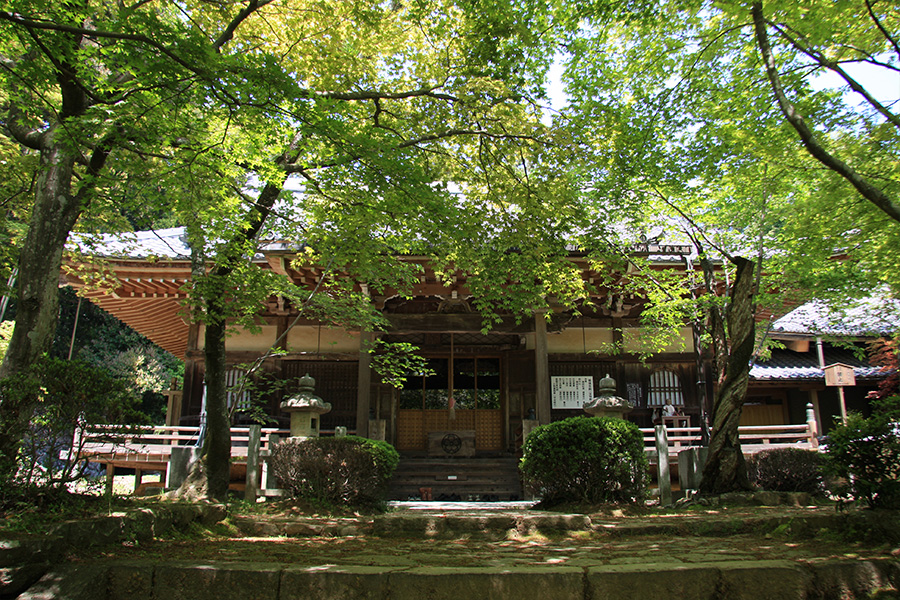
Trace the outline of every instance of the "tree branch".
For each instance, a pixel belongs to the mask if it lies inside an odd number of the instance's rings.
[[[889,110],[870,94],[857,80],[852,77],[842,68],[838,62],[829,60],[819,52],[800,42],[800,40],[789,34],[785,29],[774,23],[766,20],[784,38],[793,46],[818,64],[836,73],[843,78],[850,88],[859,94],[884,117],[896,127],[900,129],[900,118]]]
[[[896,39],[885,29],[872,8],[871,0],[865,0],[866,9],[870,17],[884,37],[893,47],[899,58],[900,56],[900,45]]]
[[[302,90],[301,93],[307,97],[312,98],[319,98],[350,101],[381,100],[400,100],[421,97],[427,97],[455,102],[460,100],[456,97],[449,94],[435,92],[440,87],[431,87],[408,91],[394,93],[371,90],[365,90],[353,92],[342,92],[328,91],[318,92],[310,90]]]
[[[787,97],[783,89],[769,42],[762,10],[762,2],[753,2],[751,9],[757,43],[775,96],[781,110],[788,122],[797,132],[805,148],[817,160],[847,180],[860,194],[893,219],[900,222],[900,205],[881,190],[873,185],[850,166],[828,152],[816,138],[802,117]]]
[[[245,8],[239,12],[237,16],[231,21],[213,45],[213,49],[217,52],[233,38],[235,32],[243,21],[263,7],[274,0],[251,0]]]
[[[723,248],[707,236],[703,228],[697,224],[695,220],[686,213],[676,204],[663,194],[654,188],[651,192],[663,201],[663,202],[678,213],[690,226],[696,232],[696,236],[687,230],[683,230],[697,247],[699,253],[702,253],[702,246],[700,243],[700,237],[712,247],[719,252],[730,262],[734,262],[734,257]]]
[[[86,170],[86,177],[79,189],[75,197],[75,202],[86,208],[89,201],[89,194],[96,192],[96,185],[92,184],[100,174],[115,144],[117,139],[122,133],[121,129],[118,129],[104,137],[94,149],[87,163]]]
[[[21,145],[34,150],[41,150],[42,146],[43,132],[39,129],[28,127],[21,122],[23,115],[15,104],[11,104],[8,108],[8,116],[3,123],[12,138]]]
[[[4,20],[31,30],[45,30],[71,34],[125,41],[132,41],[147,45],[157,50],[188,70],[202,76],[202,72],[162,44],[144,35],[125,33],[110,32],[35,20],[26,18],[20,15],[0,10],[0,20]]]
[[[517,134],[499,134],[484,130],[456,129],[451,129],[446,131],[427,135],[404,141],[391,148],[384,150],[386,152],[408,148],[421,144],[459,136],[478,136],[482,138],[507,139],[512,139],[532,141],[540,141],[532,136]],[[347,157],[341,160],[313,165],[301,165],[289,164],[284,167],[286,173],[291,174],[317,169],[328,168],[352,163],[362,158],[361,153]]]

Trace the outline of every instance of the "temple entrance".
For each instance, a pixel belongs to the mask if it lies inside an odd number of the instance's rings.
[[[408,377],[403,389],[393,392],[397,395],[396,448],[402,451],[420,451],[426,449],[430,431],[475,431],[475,447],[477,451],[500,451],[504,448],[503,407],[504,399],[500,356],[467,356],[463,358],[438,357],[428,359],[429,372]]]

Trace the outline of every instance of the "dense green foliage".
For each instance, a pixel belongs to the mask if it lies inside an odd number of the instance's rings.
[[[829,432],[826,444],[827,472],[844,479],[845,483],[837,491],[863,501],[873,508],[900,508],[900,397],[895,396],[887,399],[872,401],[873,411],[869,418],[855,413],[849,414],[846,425],[838,425]]]
[[[751,484],[764,490],[773,491],[818,493],[823,491],[824,482],[822,470],[825,462],[824,456],[818,452],[794,448],[777,448],[753,454],[747,461],[748,476]]]
[[[186,227],[195,267],[190,289],[192,318],[205,324],[209,431],[206,456],[215,467],[211,495],[224,496],[228,445],[223,366],[225,329],[233,324],[253,328],[260,304],[272,295],[285,296],[293,307],[304,312],[317,292],[327,301],[349,297],[353,302],[331,302],[328,319],[372,330],[376,320],[370,299],[346,283],[351,277],[379,295],[389,288],[405,293],[421,274],[419,265],[392,258],[399,254],[426,254],[449,280],[457,268],[467,269],[487,324],[494,309],[522,309],[545,304],[549,295],[572,299],[582,283],[565,264],[566,179],[539,160],[547,148],[539,101],[554,42],[548,2],[531,0],[484,7],[466,1],[434,0],[413,3],[321,2],[317,0],[142,2],[126,5],[103,1],[62,6],[45,0],[15,0],[0,13],[0,88],[4,95],[2,134],[35,164],[33,212],[19,253],[20,301],[16,328],[0,370],[15,373],[48,349],[56,318],[56,286],[65,236],[75,228],[95,232],[118,231],[171,216]],[[264,236],[311,249],[298,262],[321,269],[313,290],[300,290],[275,273],[248,262]],[[520,248],[523,260],[509,254],[502,272],[483,268],[507,248]],[[0,455],[13,454],[19,441],[0,431]],[[504,288],[509,279],[518,282],[515,294]]]
[[[577,503],[592,504],[610,502],[636,502],[644,498],[648,466],[641,433],[635,424],[624,420],[604,417],[574,417],[535,428],[525,441],[520,468],[526,489],[541,498],[544,505],[550,506],[563,503]]]
[[[288,440],[273,448],[270,463],[279,485],[296,497],[325,506],[374,506],[382,502],[389,481],[399,461],[399,455],[391,445],[385,442],[350,436],[338,438],[313,438],[301,441]]]
[[[780,311],[786,301],[803,302],[814,296],[842,298],[894,294],[900,289],[900,180],[897,176],[900,130],[895,83],[880,102],[873,81],[896,81],[900,22],[893,3],[878,0],[858,3],[793,0],[781,2],[713,3],[702,0],[656,2],[650,9],[642,2],[583,4],[570,35],[564,77],[570,102],[559,118],[582,144],[575,158],[587,209],[596,211],[598,222],[610,216],[634,223],[633,228],[672,243],[690,241],[705,272],[668,282],[644,270],[649,305],[641,318],[664,331],[692,321],[702,350],[713,359],[713,371],[706,378],[716,382],[716,398],[705,406],[711,413],[714,437],[729,436],[735,443],[713,443],[705,481],[720,491],[746,486],[736,434],[749,362],[766,344],[758,343],[744,355],[736,355],[735,325],[747,325],[752,338],[754,309]],[[725,322],[724,309],[736,306],[721,295],[743,259],[754,260],[757,280],[745,318]],[[865,82],[853,78],[863,70],[879,73]],[[728,448],[732,458],[722,463],[719,448]],[[717,262],[723,268],[704,268]]]
[[[125,381],[114,377],[106,370],[79,360],[67,361],[54,358],[45,358],[25,370],[0,381],[0,397],[4,403],[32,407],[28,420],[29,424],[18,457],[18,471],[15,477],[16,484],[60,486],[85,476],[86,461],[75,459],[79,450],[78,444],[73,445],[73,434],[86,424],[111,424],[126,429],[131,424],[146,423],[147,417],[137,409],[139,400]],[[0,420],[0,426],[6,427],[10,425]]]

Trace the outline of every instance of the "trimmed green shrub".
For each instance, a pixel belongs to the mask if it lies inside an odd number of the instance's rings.
[[[777,448],[753,454],[747,461],[748,476],[752,484],[762,489],[771,491],[819,493],[824,490],[823,476],[822,471],[825,460],[824,456],[814,451],[797,448]]]
[[[372,455],[376,471],[380,477],[386,481],[390,480],[399,463],[399,455],[395,448],[388,442],[350,435],[344,437],[344,439],[361,443],[364,449]]]
[[[828,434],[826,444],[827,472],[845,480],[843,489],[833,490],[864,501],[873,508],[900,508],[900,397],[872,401],[873,413],[868,419],[854,413],[849,414],[846,425],[838,425]]]
[[[399,461],[399,455],[391,445],[385,442],[352,436],[337,438],[312,438],[301,441],[288,440],[274,447],[270,459],[270,465],[280,486],[290,492],[292,496],[325,506],[373,506],[381,502],[391,477]]]
[[[635,502],[644,500],[648,466],[641,433],[636,425],[624,420],[605,417],[574,417],[535,428],[529,435],[523,447],[523,456],[520,465],[524,485],[529,492],[541,497],[543,505],[550,506],[565,503],[581,503],[592,504],[612,502]]]

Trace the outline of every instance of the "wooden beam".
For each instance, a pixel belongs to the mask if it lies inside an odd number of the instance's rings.
[[[356,435],[367,438],[369,434],[369,417],[371,401],[370,397],[371,389],[371,356],[368,351],[369,345],[375,340],[372,332],[363,330],[360,335],[360,343],[357,391],[356,424]]]
[[[535,340],[535,378],[536,388],[535,393],[536,415],[537,419],[540,424],[550,423],[551,417],[551,403],[547,336],[546,313],[542,311],[537,311],[534,316]]]
[[[385,314],[391,325],[391,330],[395,332],[451,333],[473,333],[480,332],[482,328],[482,317],[478,314],[442,314],[429,313],[425,314]],[[501,323],[495,323],[491,332],[502,333],[527,333],[533,330],[533,324],[528,322],[516,323],[513,317],[504,317]]]

